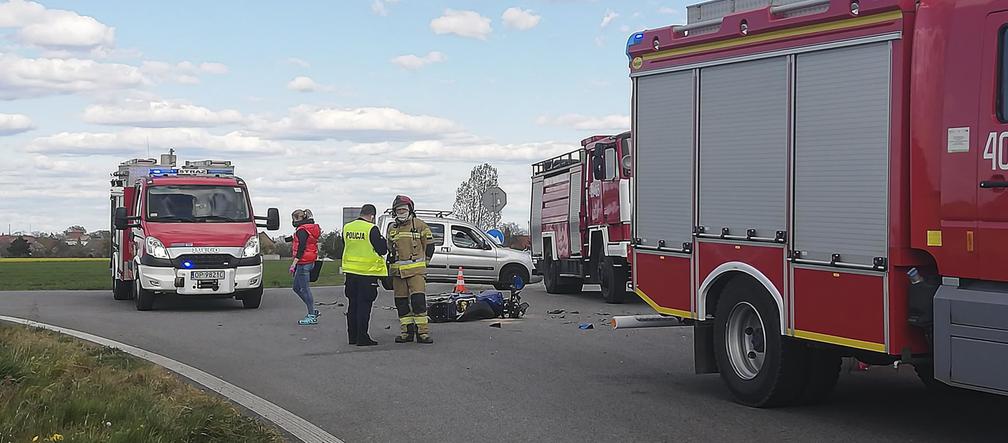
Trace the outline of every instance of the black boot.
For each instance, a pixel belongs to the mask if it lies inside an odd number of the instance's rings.
[[[368,336],[364,336],[362,337],[358,337],[357,341],[356,346],[374,346],[379,344],[375,341]]]
[[[416,326],[413,324],[409,324],[407,325],[401,325],[401,331],[400,335],[395,338],[395,343],[402,343],[413,342],[416,330]]]

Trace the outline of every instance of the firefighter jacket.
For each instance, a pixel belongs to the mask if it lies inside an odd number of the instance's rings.
[[[432,231],[426,223],[413,216],[401,223],[397,221],[390,226],[386,236],[388,240],[392,275],[407,278],[418,275],[426,275],[426,263],[431,259],[430,255],[433,251],[433,238]]]
[[[344,248],[342,259],[342,268],[345,273],[366,276],[374,276],[383,277],[388,275],[385,259],[376,251],[371,239],[371,232],[375,229],[375,225],[363,219],[358,219],[345,225],[343,230]],[[383,249],[383,241],[377,245]],[[375,237],[380,238],[376,230]]]

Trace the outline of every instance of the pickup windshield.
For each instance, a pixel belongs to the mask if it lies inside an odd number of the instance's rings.
[[[147,220],[158,222],[245,222],[251,221],[250,213],[243,189],[239,187],[194,185],[167,185],[149,187],[147,193]]]

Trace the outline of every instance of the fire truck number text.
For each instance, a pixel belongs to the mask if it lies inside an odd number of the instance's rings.
[[[1003,132],[999,134],[996,132],[991,132],[988,137],[983,154],[983,159],[990,160],[992,170],[1008,170],[1008,154],[1005,153],[1006,143],[1008,139],[1008,132]]]

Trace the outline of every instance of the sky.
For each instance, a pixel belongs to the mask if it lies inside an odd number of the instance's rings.
[[[173,147],[180,160],[230,160],[247,184],[257,214],[276,206],[284,219],[296,208],[310,208],[325,231],[340,228],[342,207],[370,203],[387,208],[396,194],[410,195],[421,209],[451,209],[457,186],[483,161],[497,167],[508,202],[501,219],[528,226],[531,163],[578,148],[580,139],[596,134],[613,134],[629,129],[629,85],[625,41],[632,32],[685,22],[684,1],[538,0],[534,1],[360,0],[277,2],[198,1],[148,2],[124,1],[81,2],[12,0],[0,3],[0,224],[1,230],[59,232],[77,223],[90,230],[109,229],[109,175],[126,159],[155,157]]]

